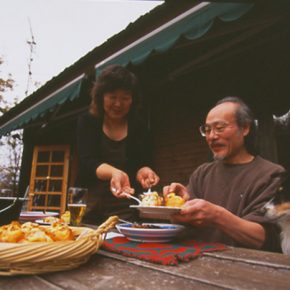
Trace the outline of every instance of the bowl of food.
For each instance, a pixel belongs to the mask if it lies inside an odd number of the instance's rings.
[[[124,223],[120,224],[117,224],[116,227],[120,233],[127,237],[130,241],[145,242],[169,242],[175,238],[184,230],[184,226],[175,224],[157,223],[144,223],[140,224],[136,223]]]
[[[132,208],[138,209],[142,218],[146,218],[159,219],[168,220],[171,216],[180,212],[182,205],[186,202],[183,198],[173,193],[168,194],[165,198],[161,196],[155,190],[153,192],[141,195],[141,203],[137,205],[130,205],[131,209]]]

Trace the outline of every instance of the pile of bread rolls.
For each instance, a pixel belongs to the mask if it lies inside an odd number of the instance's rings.
[[[42,242],[46,242],[65,241],[74,240],[75,238],[73,232],[67,224],[59,222],[55,222],[49,226],[42,226],[36,223],[31,222],[27,222],[21,225],[18,221],[14,221],[9,224],[0,227],[0,242],[13,243],[21,243]]]

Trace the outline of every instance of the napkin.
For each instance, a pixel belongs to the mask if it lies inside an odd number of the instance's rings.
[[[130,241],[125,237],[115,237],[110,239],[106,239],[102,244],[102,248],[109,251],[119,253],[125,256],[138,258],[139,259],[161,264],[166,265],[177,265],[181,261],[187,262],[192,259],[196,257],[204,252],[225,250],[226,246],[218,243],[214,243],[198,242],[194,240],[189,240],[181,242],[175,243],[164,243],[146,242],[146,243]]]

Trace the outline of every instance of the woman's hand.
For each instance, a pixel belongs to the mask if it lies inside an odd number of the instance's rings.
[[[127,197],[126,193],[127,194],[134,194],[134,190],[135,189],[131,188],[130,181],[128,176],[125,172],[116,169],[112,172],[112,176],[110,182],[111,191],[116,197],[121,198]]]
[[[112,193],[117,197],[127,197],[125,193],[130,194],[134,194],[134,190],[135,189],[131,188],[130,181],[128,176],[125,172],[118,169],[106,163],[102,163],[96,170],[96,175],[99,179],[104,180],[110,180],[110,188]]]
[[[150,188],[158,183],[160,179],[159,177],[151,168],[147,167],[142,167],[142,168],[138,170],[136,177],[137,181],[140,183],[143,188]]]
[[[181,196],[185,201],[188,200],[189,200],[190,196],[185,186],[179,183],[171,183],[170,185],[166,186],[163,187],[163,194],[165,198],[169,193],[175,192],[174,193],[177,195]]]

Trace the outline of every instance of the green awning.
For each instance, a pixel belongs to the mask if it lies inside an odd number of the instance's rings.
[[[58,90],[48,96],[22,112],[15,117],[11,119],[5,124],[0,127],[0,136],[4,135],[14,130],[22,128],[26,124],[34,120],[38,117],[42,117],[45,113],[54,111],[57,106],[61,105],[68,100],[72,101],[78,96],[80,91],[81,83],[83,76],[82,76]]]
[[[171,47],[182,37],[183,37],[189,40],[194,40],[204,35],[211,27],[217,18],[225,22],[233,21],[238,19],[248,12],[254,5],[253,3],[215,3],[205,2],[196,6],[168,22],[157,29],[134,42],[96,65],[96,73],[98,74],[103,68],[109,64],[118,64],[126,66],[130,63],[137,65],[141,63],[154,52],[161,53],[168,50]]]
[[[107,64],[120,64],[125,66],[131,63],[136,65],[145,61],[152,52],[161,53],[168,50],[171,47],[182,37],[191,40],[197,39],[205,34],[211,28],[216,18],[227,22],[237,20],[252,8],[254,4],[250,3],[218,3],[202,2],[146,35],[122,49],[95,65],[97,75]],[[31,107],[21,112],[15,117],[10,119],[0,127],[0,136],[5,134],[13,130],[21,128],[25,125],[39,117],[43,116],[47,112],[54,111],[56,107],[64,103],[69,100],[71,101],[79,96],[80,89],[83,76],[80,77],[36,103]]]

